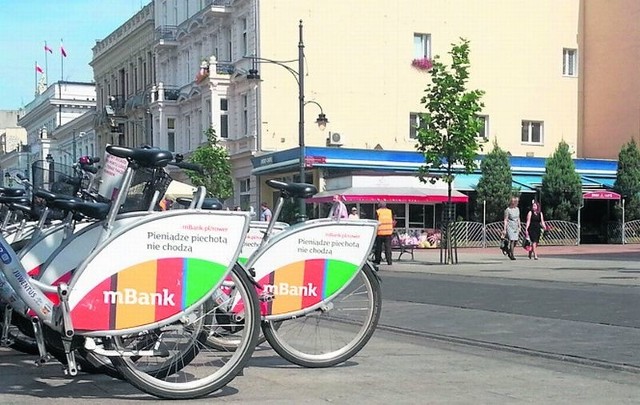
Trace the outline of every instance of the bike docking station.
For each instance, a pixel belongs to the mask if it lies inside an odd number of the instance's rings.
[[[94,219],[79,226],[64,222],[43,232],[33,232],[38,237],[19,254],[0,236],[0,301],[4,306],[0,344],[6,346],[12,343],[11,326],[34,338],[39,365],[49,361],[50,354],[65,365],[65,373],[76,376],[79,369],[92,369],[123,378],[140,390],[160,398],[189,399],[204,396],[223,387],[240,374],[261,338],[267,341],[280,356],[302,367],[329,367],[344,362],[359,352],[371,337],[377,325],[382,305],[379,278],[367,260],[376,236],[378,221],[324,218],[288,225],[277,221],[285,198],[307,198],[318,192],[313,185],[268,180],[266,184],[281,191],[271,222],[251,221],[250,212],[220,210],[204,204],[206,189],[198,188],[187,210],[153,211],[168,183],[163,169],[174,157],[169,151],[108,146],[105,160],[107,168],[99,194],[112,203],[61,200],[54,195],[40,194],[47,204],[67,212],[69,221],[77,211]],[[145,187],[142,210],[122,211],[131,183]],[[310,322],[316,327],[307,329],[313,336],[292,333],[301,322]],[[153,174],[145,183],[133,179],[140,169]],[[334,333],[341,339],[326,337]]]

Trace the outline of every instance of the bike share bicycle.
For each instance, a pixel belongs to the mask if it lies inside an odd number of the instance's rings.
[[[16,181],[24,188],[3,189],[3,195],[0,200],[8,209],[5,218],[5,224],[10,223],[7,219],[17,214],[22,217],[13,228],[9,228],[3,235],[7,240],[10,236],[14,241],[10,246],[18,253],[18,257],[30,276],[37,276],[43,263],[64,240],[87,224],[86,218],[80,222],[70,213],[66,213],[56,209],[50,208],[50,204],[56,196],[71,198],[78,193],[85,170],[91,170],[90,166],[99,159],[85,157],[86,164],[70,166],[57,164],[55,170],[45,169],[43,161],[37,161],[32,164],[32,172],[35,186],[18,172]],[[20,321],[20,317],[12,317],[11,310],[0,305],[1,320],[0,346],[8,346],[29,354],[39,354],[30,321],[25,320],[22,328],[11,326],[11,321]],[[46,190],[54,190],[60,194],[53,194]],[[31,201],[27,196],[28,191],[31,195]]]
[[[76,374],[74,349],[81,348],[111,358],[117,369],[134,385],[146,392],[165,398],[191,398],[208,394],[222,387],[239,373],[254,349],[258,331],[259,311],[254,288],[244,273],[233,268],[248,226],[248,215],[237,212],[186,210],[149,214],[106,237],[77,268],[68,284],[63,283],[57,287],[60,304],[55,306],[29,278],[8,244],[0,238],[0,267],[4,276],[21,300],[16,300],[16,295],[6,297],[19,312],[25,313],[29,308],[36,313],[34,325],[42,323],[43,329],[38,338],[60,336],[66,354],[69,373]],[[242,297],[244,312],[234,318],[245,332],[238,349],[232,353],[211,351],[199,341],[206,339],[213,303],[209,296],[229,273],[236,289]],[[104,229],[109,230],[124,199],[135,167],[163,167],[174,157],[167,151],[109,147],[110,154],[127,159],[129,163],[121,189],[104,223]],[[149,374],[138,367],[139,359],[169,356],[164,341],[174,343],[185,335],[198,336],[189,342],[194,357],[187,363],[175,364]],[[133,335],[137,344],[143,336],[152,336],[157,344],[151,349],[125,345]],[[67,203],[81,211],[91,203]]]
[[[381,294],[379,277],[366,259],[375,239],[378,222],[373,220],[351,220],[317,219],[286,227],[276,221],[286,198],[307,198],[318,192],[313,185],[268,180],[267,184],[281,192],[270,223],[252,222],[241,253],[245,268],[254,276],[261,302],[262,328],[266,340],[279,355],[291,362],[306,367],[328,367],[344,362],[359,352],[371,338],[379,319],[381,307]],[[233,330],[218,328],[213,330],[208,343],[221,348],[234,345]],[[222,320],[243,310],[242,300],[234,299],[232,306],[220,306],[217,315]],[[233,295],[233,288],[223,284],[222,294]]]

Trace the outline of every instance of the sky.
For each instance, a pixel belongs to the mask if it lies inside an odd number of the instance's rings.
[[[148,0],[0,0],[0,88],[0,110],[17,110],[34,99],[35,85],[36,61],[42,69],[46,69],[48,85],[61,80],[61,38],[67,55],[64,59],[64,81],[93,82],[93,73],[89,63],[92,58],[92,48],[98,40],[105,38],[151,1]],[[45,65],[44,41],[54,52],[47,54]]]

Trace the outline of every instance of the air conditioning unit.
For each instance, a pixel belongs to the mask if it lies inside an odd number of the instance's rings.
[[[327,140],[327,146],[342,146],[344,142],[344,136],[339,133],[329,133]]]

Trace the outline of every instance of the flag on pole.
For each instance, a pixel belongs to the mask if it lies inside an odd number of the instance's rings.
[[[63,57],[67,57],[67,53],[62,43],[62,39],[61,42],[60,48],[61,54]]]
[[[44,70],[39,66],[37,62],[35,64],[35,68],[36,72],[41,73],[41,74],[44,73]]]
[[[47,44],[45,40],[44,47],[45,52],[53,53],[52,47],[51,49]]]

